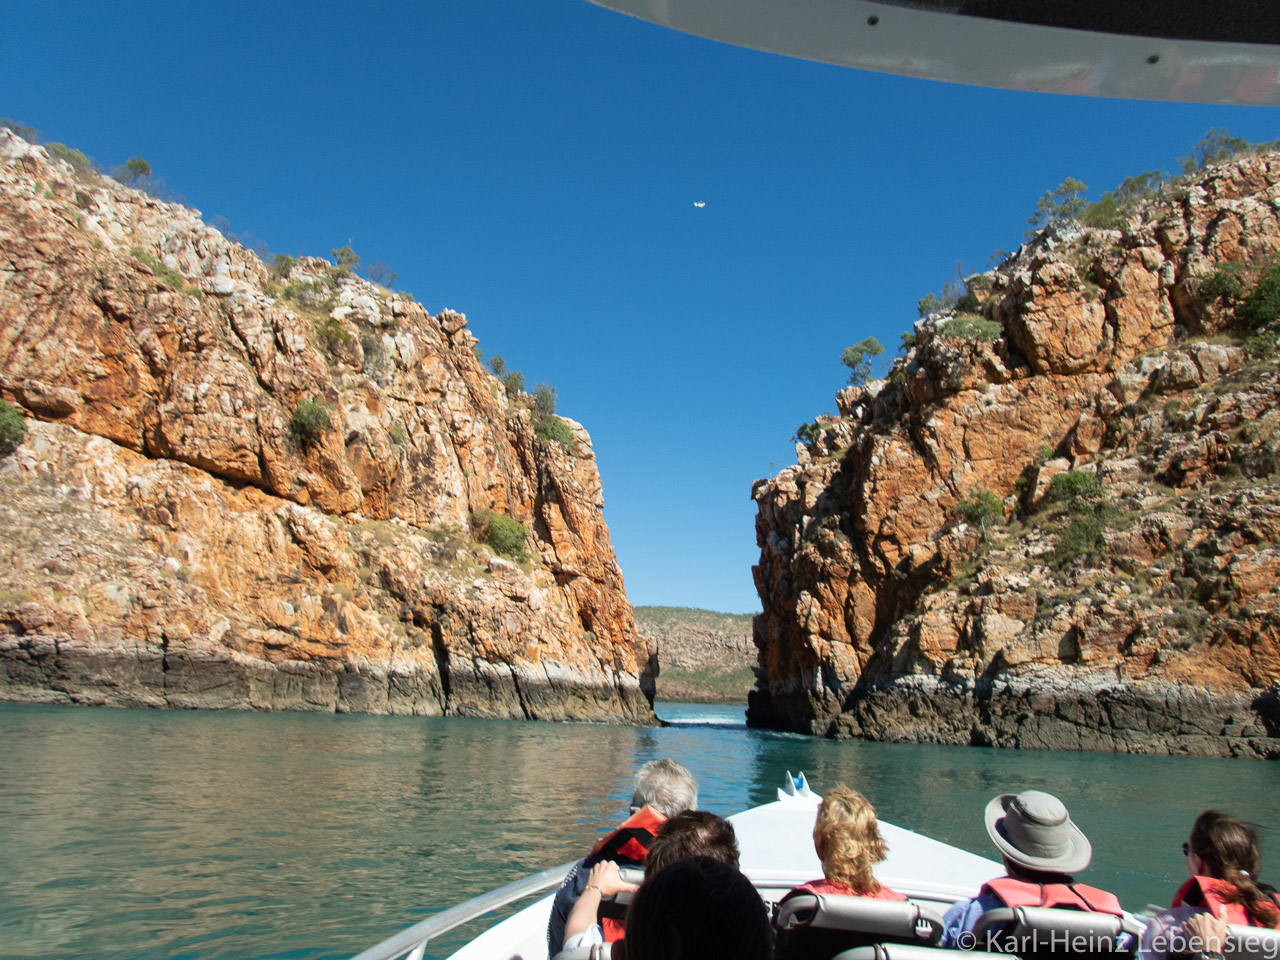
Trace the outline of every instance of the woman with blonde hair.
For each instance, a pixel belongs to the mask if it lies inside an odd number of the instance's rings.
[[[819,808],[813,832],[815,851],[822,862],[824,878],[801,885],[792,893],[839,894],[890,900],[906,900],[905,896],[882,885],[873,874],[873,865],[886,859],[886,846],[879,832],[874,808],[862,794],[843,785],[837,785],[825,793]]]

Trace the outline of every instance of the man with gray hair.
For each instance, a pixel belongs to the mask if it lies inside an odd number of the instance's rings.
[[[548,925],[548,955],[553,956],[563,948],[566,920],[574,905],[584,892],[591,867],[604,860],[612,860],[622,866],[642,867],[649,844],[667,819],[697,806],[699,785],[690,772],[674,760],[665,757],[645,764],[635,775],[635,784],[628,819],[595,844],[588,856],[577,863],[565,878],[556,894]],[[622,937],[624,929],[621,917],[611,917],[606,914],[600,918],[606,942],[611,942]]]

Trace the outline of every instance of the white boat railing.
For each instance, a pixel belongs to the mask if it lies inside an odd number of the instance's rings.
[[[432,916],[357,955],[353,960],[421,960],[428,942],[475,918],[532,895],[558,886],[576,861],[540,872],[483,894]]]

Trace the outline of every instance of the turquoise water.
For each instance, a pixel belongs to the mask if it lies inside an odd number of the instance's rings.
[[[1061,795],[1096,846],[1088,881],[1114,889],[1128,906],[1167,901],[1183,874],[1180,846],[1196,813],[1212,805],[1267,826],[1280,824],[1280,765],[1264,763],[835,742],[744,729],[741,707],[659,705],[659,714],[676,724],[659,730],[589,725],[325,715],[139,711],[0,705],[0,956],[28,960],[91,956],[100,960],[346,958],[404,927],[476,893],[578,856],[625,808],[635,767],[663,754],[679,758],[700,777],[703,807],[725,814],[772,799],[785,771],[804,770],[816,790],[843,781],[867,793],[884,819],[990,856],[980,814],[994,794],[1035,787]],[[1264,851],[1280,845],[1280,831],[1263,830]],[[448,955],[456,942],[438,944],[434,956]]]

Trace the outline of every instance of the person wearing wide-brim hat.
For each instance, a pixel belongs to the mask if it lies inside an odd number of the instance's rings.
[[[1058,798],[1044,792],[1032,790],[995,797],[986,807],[985,822],[988,834],[1002,856],[1007,873],[984,884],[976,898],[956,903],[944,917],[943,947],[974,947],[963,935],[973,930],[984,911],[1005,907],[1024,906],[1061,907],[1119,915],[1123,912],[1116,897],[1108,892],[1076,882],[1071,875],[1089,866],[1092,856],[1091,845]]]

